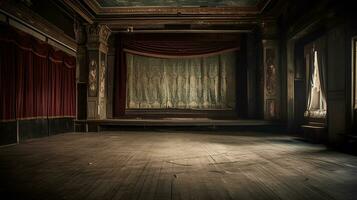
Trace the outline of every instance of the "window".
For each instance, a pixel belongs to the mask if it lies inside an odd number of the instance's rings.
[[[305,114],[305,117],[312,118],[325,118],[326,116],[327,105],[326,104],[326,97],[324,89],[323,74],[324,60],[325,58],[323,48],[316,48],[317,45],[314,43],[308,46],[306,55],[307,81],[307,106]]]

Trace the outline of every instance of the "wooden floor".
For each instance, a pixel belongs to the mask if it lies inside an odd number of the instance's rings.
[[[125,200],[136,199],[215,199],[309,199],[313,200],[324,199],[357,199],[357,157],[328,150],[322,146],[304,143],[292,137],[263,133],[242,133],[224,132],[198,133],[166,131],[159,132],[124,132],[78,133],[59,135],[47,138],[30,141],[19,145],[0,148],[0,185],[1,199],[78,199],[82,200],[93,199],[103,200],[108,199],[121,199]]]
[[[162,126],[160,127],[169,126],[175,126],[173,127],[182,126],[221,126],[225,127],[230,126],[257,126],[272,125],[276,125],[276,123],[270,121],[260,120],[251,120],[229,119],[220,119],[198,118],[175,118],[153,119],[137,119],[110,119],[96,120],[98,119],[92,120],[76,120],[76,123],[97,124],[111,126],[109,125],[122,126],[138,126],[142,127],[144,126],[148,127],[153,126]]]

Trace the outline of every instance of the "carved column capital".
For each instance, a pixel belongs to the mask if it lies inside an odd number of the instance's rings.
[[[106,53],[107,53],[108,49],[108,44],[107,46],[109,35],[110,37],[111,32],[110,28],[106,25],[100,24],[95,24],[87,25],[86,29],[87,31],[87,39],[88,37],[87,45],[88,49],[98,49],[103,52]]]

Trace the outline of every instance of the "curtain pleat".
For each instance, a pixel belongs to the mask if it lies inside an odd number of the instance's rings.
[[[49,76],[50,77],[51,77],[49,84],[49,89],[50,87],[49,94],[49,99],[48,116],[54,117],[57,116],[61,116],[63,112],[61,112],[63,106],[62,105],[62,87],[61,80],[62,76],[61,69],[62,63],[60,62],[50,61]]]
[[[233,35],[227,35],[207,34],[203,35],[199,34],[167,34],[163,35],[159,34],[147,34],[143,36],[139,34],[134,34],[132,35],[124,35],[124,39],[122,41],[122,47],[125,52],[138,55],[154,57],[159,58],[183,58],[181,57],[191,58],[204,57],[216,55],[229,51],[234,51],[239,50],[240,44],[240,39],[237,34]]]
[[[326,86],[327,88],[326,79],[327,66],[326,62],[327,58],[326,57],[327,52],[326,45],[326,39],[324,38],[320,38],[315,42],[315,46],[317,53],[317,60],[319,67],[319,72],[318,70],[320,80],[321,90],[321,94],[322,98],[321,99],[322,109],[326,111],[327,107],[326,100]]]
[[[16,118],[16,73],[17,69],[16,65],[17,61],[13,55],[17,54],[16,50],[16,46],[14,44],[7,41],[0,41],[0,95],[0,120],[4,121],[8,120],[12,120]]]
[[[189,70],[194,70],[200,74],[209,74],[209,70],[204,65],[203,57],[204,58],[217,56],[220,66],[217,68],[219,77],[230,75],[236,76],[236,72],[228,73],[224,73],[224,64],[231,64],[224,61],[223,55],[231,53],[240,49],[240,35],[234,34],[217,34],[213,33],[197,34],[156,34],[119,34],[116,38],[116,57],[114,87],[114,94],[113,115],[118,118],[124,116],[129,102],[137,104],[139,98],[143,100],[140,104],[141,107],[149,107],[163,105],[169,108],[174,107],[185,108],[188,104],[193,108],[202,109],[199,107],[210,109],[214,109],[214,104],[221,102],[225,102],[236,101],[228,98],[228,96],[223,95],[223,88],[235,92],[237,82],[229,83],[221,80],[225,79],[228,80],[227,77],[218,79],[215,86],[202,90],[199,89],[214,83],[213,79],[196,76],[178,76],[177,74],[188,74],[193,73]],[[178,72],[159,79],[150,74],[139,77],[144,81],[134,82],[140,78],[133,76],[131,80],[127,78],[128,73],[136,68],[129,69],[127,65],[138,61],[133,60],[125,54],[132,54],[159,59],[176,60],[183,60],[171,63],[165,63]],[[135,87],[150,87],[150,90],[143,90],[139,93],[134,90],[128,90],[127,84],[135,85]],[[152,65],[152,70],[158,70]],[[225,107],[220,104],[215,107]],[[167,74],[166,67],[163,72]],[[199,64],[194,64],[196,59]],[[166,99],[159,97],[164,95]],[[191,61],[183,61],[191,59]],[[235,60],[229,62],[237,62]],[[171,83],[163,85],[167,82]],[[196,65],[197,67],[190,68]]]
[[[52,47],[45,43],[41,42],[30,36],[7,26],[1,26],[0,37],[0,69],[1,73],[0,78],[1,99],[0,121],[8,120],[55,117],[75,117],[75,58],[67,55],[60,51],[55,51]]]
[[[323,37],[313,42],[310,46],[309,53],[308,58],[309,56],[308,65],[309,63],[308,69],[309,77],[307,88],[308,93],[307,96],[307,108],[305,114],[306,117],[313,118],[326,118],[327,109],[326,94],[326,39],[327,38]]]
[[[218,109],[231,110],[235,109],[235,77],[236,57],[234,51],[229,53],[204,58],[176,59],[162,59],[129,54],[126,55],[127,65],[127,96],[126,109],[132,109]]]

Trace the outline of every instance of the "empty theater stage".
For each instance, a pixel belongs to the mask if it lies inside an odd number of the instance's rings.
[[[89,199],[202,199],[354,199],[357,193],[356,189],[357,181],[357,157],[331,151],[322,146],[307,144],[289,136],[263,133],[244,132],[176,132],[163,130],[155,132],[104,132],[88,134],[81,133],[58,135],[46,138],[29,141],[18,145],[0,148],[0,190],[3,199]]]

